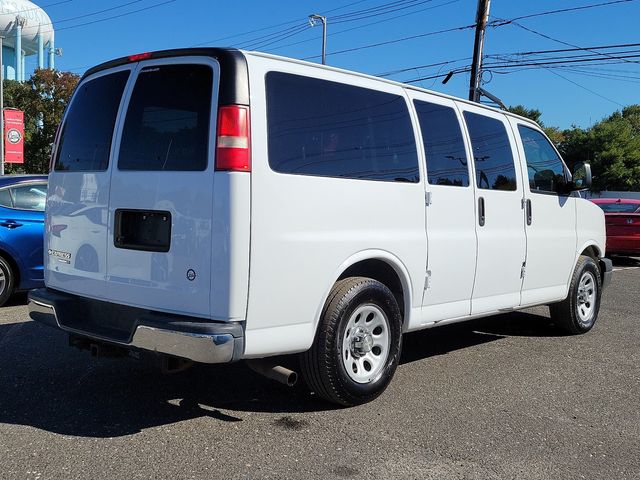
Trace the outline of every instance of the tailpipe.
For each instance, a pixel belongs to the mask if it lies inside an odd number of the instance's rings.
[[[297,382],[298,374],[294,371],[282,366],[273,363],[264,359],[246,360],[247,366],[254,371],[268,378],[276,381],[290,387],[294,386]]]

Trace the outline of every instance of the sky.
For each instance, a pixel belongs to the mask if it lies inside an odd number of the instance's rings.
[[[322,42],[322,26],[309,26],[307,16],[316,13],[327,16],[327,61],[329,65],[403,81],[458,97],[468,98],[469,68],[473,51],[477,0],[343,0],[306,1],[128,0],[35,0],[50,16],[56,30],[56,45],[64,51],[56,60],[58,69],[82,73],[90,67],[107,60],[139,52],[195,46],[234,46],[319,62]],[[539,0],[532,2],[505,0],[491,0],[490,26],[486,31],[483,88],[500,98],[507,105],[522,105],[540,110],[545,125],[568,128],[573,125],[586,128],[627,105],[640,102],[640,0]],[[454,75],[446,85],[441,78],[420,79],[453,71]],[[606,5],[541,15],[555,10],[579,8],[599,4]],[[521,54],[558,49],[570,51],[541,54]],[[639,45],[604,49],[597,47],[638,43]],[[27,68],[34,68],[35,58],[29,57]]]

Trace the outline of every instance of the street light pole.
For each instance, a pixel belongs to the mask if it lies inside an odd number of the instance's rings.
[[[318,14],[313,14],[308,17],[311,27],[315,26],[317,21],[322,22],[323,28],[322,51],[322,64],[326,66],[326,48],[327,26],[327,21],[326,17]]]

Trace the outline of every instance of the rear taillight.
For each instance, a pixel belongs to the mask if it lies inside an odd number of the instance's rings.
[[[234,105],[220,107],[218,111],[216,161],[216,170],[223,171],[240,171],[247,172],[251,171],[250,138],[250,111],[248,106]]]
[[[66,229],[67,229],[67,225],[57,224],[59,225],[52,225],[50,226],[50,230],[51,234],[57,237],[61,237],[61,232]]]

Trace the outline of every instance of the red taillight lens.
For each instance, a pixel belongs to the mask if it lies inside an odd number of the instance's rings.
[[[51,225],[50,230],[51,234],[57,237],[60,237],[63,230],[67,229],[67,225],[57,224],[59,225]]]
[[[218,112],[216,162],[216,170],[231,171],[242,171],[247,172],[251,171],[250,144],[250,112],[248,106],[234,105],[220,107]]]
[[[150,59],[152,56],[152,52],[144,52],[146,53],[141,53],[128,56],[129,61],[134,62]]]

